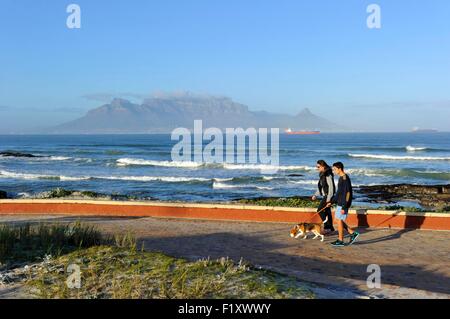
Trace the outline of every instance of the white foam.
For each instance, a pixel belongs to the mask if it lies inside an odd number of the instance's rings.
[[[356,175],[360,175],[370,177],[380,177],[388,175],[390,175],[388,171],[387,170],[385,174],[383,174],[381,170],[370,169],[357,168],[353,169],[347,169],[346,172],[350,174]]]
[[[64,176],[59,176],[59,180],[64,181],[77,181],[88,180],[92,178],[90,177],[86,177],[84,176],[80,177]]]
[[[72,157],[58,156],[51,156],[31,157],[22,157],[6,156],[0,155],[0,159],[5,160],[15,160],[34,161],[64,161],[72,159]]]
[[[55,161],[63,161],[72,159],[71,157],[57,156],[50,156],[49,159]]]
[[[44,179],[48,179],[64,181],[78,181],[94,179],[113,180],[131,181],[144,182],[149,182],[156,181],[173,183],[190,182],[194,182],[196,181],[201,182],[220,181],[230,181],[234,178],[213,179],[209,178],[195,177],[173,176],[75,176],[53,175],[22,173],[12,172],[0,170],[0,178],[22,179],[29,180]]]
[[[234,179],[232,178],[214,178],[213,180],[217,182],[224,182],[231,181]]]
[[[266,171],[287,170],[302,170],[307,171],[316,169],[314,167],[306,166],[279,166],[275,165],[259,164],[228,164],[228,163],[223,165],[224,169],[235,170],[257,170]]]
[[[408,152],[423,151],[429,149],[426,147],[415,147],[410,145],[406,147],[406,149]]]
[[[232,185],[219,182],[214,182],[213,184],[213,188],[216,189],[228,189],[237,188],[241,188],[244,186],[242,185]]]
[[[261,186],[256,186],[257,189],[262,190],[272,190],[275,188],[271,187]]]
[[[28,199],[26,198],[30,198],[33,196],[29,193],[25,192],[21,192],[16,195],[20,198],[21,198]]]
[[[12,172],[1,170],[0,173],[0,178],[24,179],[26,180],[45,179],[51,179],[63,181],[73,181],[88,180],[91,178],[89,177],[78,177],[51,175],[40,174],[22,173]]]
[[[272,190],[275,188],[264,186],[251,185],[237,184],[229,184],[218,182],[214,182],[213,184],[213,188],[216,189],[227,189],[246,188],[255,188],[259,190]]]
[[[194,181],[205,182],[212,180],[207,178],[187,177],[178,177],[156,176],[103,176],[101,177],[96,177],[94,178],[100,179],[113,180],[136,181],[145,182],[158,181],[175,183],[180,182],[190,182]]]
[[[153,166],[170,167],[193,168],[197,168],[203,165],[202,163],[185,161],[162,161],[150,160],[138,159],[126,158],[122,158],[117,160],[118,167],[119,166],[127,166],[131,165],[144,166]]]
[[[290,181],[288,182],[292,184],[305,185],[317,185],[318,183],[318,181],[314,180],[302,180],[300,181]]]
[[[387,155],[367,154],[348,154],[350,157],[359,158],[373,159],[386,160],[400,160],[421,161],[443,161],[450,160],[450,157],[428,157],[422,156],[424,157],[416,156],[399,156]]]

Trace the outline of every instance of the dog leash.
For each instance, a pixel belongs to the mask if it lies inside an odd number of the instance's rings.
[[[323,208],[312,216],[309,220],[306,221],[309,222],[314,218],[314,217],[322,212],[328,208],[332,208],[330,207],[325,206],[324,208]]]

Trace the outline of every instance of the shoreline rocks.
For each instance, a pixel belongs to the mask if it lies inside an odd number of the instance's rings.
[[[5,152],[0,152],[0,156],[3,157],[15,157],[30,158],[34,158],[41,157],[43,156],[39,156],[27,153],[23,153],[11,151],[3,151]]]
[[[423,207],[428,209],[445,210],[450,207],[450,185],[426,185],[404,184],[393,184],[389,185],[383,185],[361,186],[355,189],[355,191],[365,196],[371,202],[378,203],[382,202],[409,201],[416,201]]]

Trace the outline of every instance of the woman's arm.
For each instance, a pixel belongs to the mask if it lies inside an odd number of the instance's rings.
[[[333,177],[334,176],[330,175],[326,177],[326,181],[328,185],[328,191],[327,198],[327,202],[331,202],[331,201],[333,197],[335,192],[334,188],[334,184]]]

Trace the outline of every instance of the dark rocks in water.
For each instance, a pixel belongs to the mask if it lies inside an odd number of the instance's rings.
[[[43,156],[32,155],[34,154],[23,153],[11,151],[7,151],[3,152],[0,152],[0,156],[5,157],[15,157],[32,158],[41,157]]]
[[[7,193],[8,192],[2,191],[0,189],[0,199],[7,199],[8,198]]]
[[[450,206],[450,185],[424,185],[402,184],[393,184],[391,185],[361,186],[357,188],[358,192],[365,195],[371,202],[390,202],[402,200],[411,200],[418,201],[423,208],[440,209]]]
[[[302,177],[305,175],[299,174],[290,174],[286,176],[290,177]]]

